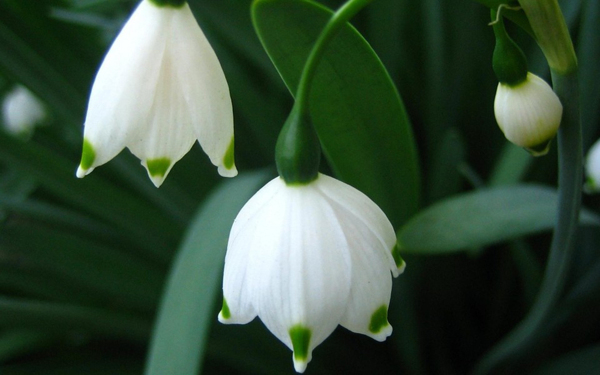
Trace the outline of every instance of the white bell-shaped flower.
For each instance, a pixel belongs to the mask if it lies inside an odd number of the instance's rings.
[[[600,192],[600,138],[592,146],[589,150],[586,159],[585,167],[586,173],[586,178],[585,191],[588,193],[596,193]]]
[[[547,153],[550,141],[556,135],[561,121],[563,108],[559,99],[550,86],[541,78],[531,73],[527,73],[527,77],[523,82],[513,85],[499,83],[497,90],[494,104],[495,116],[498,124],[507,139],[517,145],[525,148],[536,156]]]
[[[30,91],[21,85],[18,85],[5,95],[2,105],[2,113],[4,126],[7,132],[16,135],[29,135],[36,125],[40,124],[46,117],[46,111],[44,106],[38,98]]]
[[[154,184],[159,187],[174,164],[186,154],[197,140],[222,176],[231,177],[237,175],[233,155],[233,118],[232,105],[228,87],[222,68],[213,50],[196,21],[186,1],[171,1],[143,0],[123,28],[108,52],[98,72],[92,88],[85,122],[83,152],[77,176],[82,177],[90,173],[94,168],[107,162],[126,147],[141,160]]]
[[[364,194],[339,180],[321,174],[311,183],[287,185],[281,177],[272,180],[252,197],[241,210],[232,227],[226,255],[223,288],[224,297],[219,319],[222,323],[246,324],[258,316],[272,333],[293,351],[294,366],[297,372],[303,372],[311,358],[313,349],[328,337],[339,324],[354,332],[365,334],[379,341],[385,340],[392,332],[387,316],[392,286],[392,275],[397,276],[404,270],[405,264],[398,252],[394,229],[382,210]]]

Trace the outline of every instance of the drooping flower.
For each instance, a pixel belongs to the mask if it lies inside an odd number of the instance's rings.
[[[303,372],[311,359],[313,349],[328,337],[339,324],[353,332],[365,334],[379,341],[385,340],[393,331],[386,318],[392,286],[392,274],[396,276],[403,272],[405,264],[398,252],[395,233],[391,224],[379,207],[360,191],[340,181],[319,173],[316,179],[304,184],[288,184],[280,177],[274,179],[261,189],[240,211],[231,230],[225,263],[223,290],[224,297],[219,319],[222,323],[246,324],[258,316],[272,333],[293,351],[293,360],[296,371]]]
[[[526,79],[520,83],[514,85],[499,83],[496,94],[494,105],[495,116],[498,124],[507,139],[517,145],[525,148],[536,155],[542,155],[546,153],[550,142],[557,133],[562,117],[562,105],[559,99],[550,86],[541,78],[531,73],[527,73]]]
[[[41,123],[46,116],[46,111],[44,106],[38,98],[30,91],[21,85],[17,85],[14,89],[7,93],[3,101],[2,108],[3,121],[6,131],[15,135],[29,135],[35,126]]]
[[[586,159],[585,169],[586,171],[586,178],[585,191],[589,193],[596,193],[600,192],[600,140],[597,140],[592,146],[589,150]]]
[[[197,140],[222,176],[232,177],[237,174],[233,157],[233,117],[231,100],[227,83],[219,62],[213,50],[197,23],[187,3],[183,0],[143,0],[123,28],[108,52],[97,74],[91,93],[85,122],[83,152],[77,176],[82,177],[114,157],[125,147],[140,159],[154,184],[158,187],[176,162],[186,154]]]

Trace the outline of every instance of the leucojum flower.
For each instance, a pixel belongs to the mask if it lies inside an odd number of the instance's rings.
[[[493,67],[499,81],[494,102],[494,110],[497,123],[507,139],[513,143],[526,149],[534,156],[539,156],[547,153],[551,141],[557,133],[562,117],[563,107],[558,97],[546,81],[528,71],[525,57],[521,50],[507,34],[501,16],[494,23],[494,30],[496,37],[496,45],[493,58]]]
[[[258,316],[272,333],[293,351],[293,360],[296,371],[303,372],[311,359],[313,349],[328,337],[339,324],[354,332],[367,335],[379,341],[385,340],[392,332],[387,316],[392,286],[392,274],[397,277],[404,269],[405,265],[396,248],[396,236],[391,224],[379,207],[360,191],[334,178],[320,174],[314,181],[303,185],[286,184],[283,178],[277,177],[261,189],[241,210],[232,227],[226,256],[223,289],[223,307],[218,318],[221,323],[246,324]]]
[[[379,341],[385,340],[392,332],[387,316],[392,286],[392,275],[397,276],[404,271],[405,264],[400,255],[393,227],[382,210],[362,192],[334,178],[318,173],[320,158],[320,143],[307,113],[295,107],[279,135],[276,148],[276,161],[279,175],[260,190],[246,203],[235,220],[230,234],[225,262],[223,289],[223,306],[218,318],[221,323],[246,324],[258,316],[272,333],[293,351],[293,361],[296,372],[303,372],[311,359],[313,349],[323,341],[340,325],[354,332],[367,335]]]
[[[138,157],[156,186],[160,186],[175,163],[185,155],[197,140],[214,165],[222,176],[232,177],[237,174],[233,156],[233,118],[232,105],[226,80],[218,59],[195,19],[186,0],[143,0],[131,16],[110,48],[98,72],[92,88],[85,122],[83,152],[77,176],[82,177],[114,157],[125,147]]]
[[[33,131],[34,127],[42,122],[46,117],[46,109],[39,99],[30,91],[21,85],[17,85],[16,87],[6,94],[2,104],[2,111],[4,127],[10,133],[16,135],[28,135]]]

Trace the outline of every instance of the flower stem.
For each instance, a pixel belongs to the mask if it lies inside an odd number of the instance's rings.
[[[309,96],[311,87],[316,70],[323,54],[328,44],[342,27],[357,13],[364,7],[374,0],[349,0],[340,7],[333,15],[319,36],[310,53],[301,75],[296,95],[296,105],[301,112],[308,113]]]
[[[279,135],[276,146],[275,156],[278,173],[288,185],[303,185],[314,181],[318,176],[321,154],[321,147],[319,139],[310,117],[309,105],[311,88],[318,65],[328,44],[349,19],[373,0],[349,0],[335,12],[318,37],[308,57],[303,69],[295,97],[296,101]]]
[[[563,291],[574,251],[573,240],[578,221],[581,198],[583,164],[581,127],[579,110],[578,79],[577,68],[565,76],[552,69],[553,86],[563,105],[563,117],[558,136],[559,166],[559,191],[558,214],[546,269],[538,295],[530,311],[523,321],[485,356],[473,372],[476,374],[487,374],[524,354],[535,341],[536,337],[542,332]]]

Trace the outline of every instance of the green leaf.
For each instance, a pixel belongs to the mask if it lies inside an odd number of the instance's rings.
[[[557,190],[541,186],[527,185],[516,186],[491,189],[483,189],[453,197],[438,203],[422,211],[401,228],[398,234],[398,243],[404,252],[428,254],[450,253],[466,249],[488,245],[551,229],[554,224],[557,205]],[[581,224],[600,225],[600,217],[584,209],[581,215]]]
[[[32,352],[52,343],[52,337],[47,334],[31,330],[8,330],[0,334],[0,362],[4,363],[18,356]]]
[[[402,101],[386,70],[375,53],[361,35],[351,26],[347,24],[331,42],[315,75],[310,102],[312,119],[319,135],[324,153],[336,175],[343,180],[364,192],[384,210],[394,225],[399,225],[415,213],[418,207],[420,183],[419,170],[416,149],[409,120]],[[331,15],[331,11],[311,1],[285,0],[256,0],[253,5],[253,19],[256,31],[265,49],[291,92],[295,92],[303,66],[316,39]]]
[[[575,375],[584,375],[598,373],[600,353],[600,345],[596,345],[574,351],[556,359],[539,368],[538,370],[533,372],[534,375],[560,375],[564,374]]]
[[[223,266],[228,236],[232,224],[239,211],[249,198],[266,182],[268,174],[262,171],[251,174],[242,175],[221,185],[205,202],[190,225],[185,239],[174,262],[155,325],[146,368],[146,375],[163,374],[193,375],[199,373],[205,348],[210,322],[216,319],[216,313],[213,313]]]
[[[0,327],[37,329],[41,331],[63,333],[67,331],[81,331],[93,333],[100,337],[125,339],[140,342],[147,340],[149,333],[149,322],[143,319],[129,315],[75,305],[6,297],[2,296],[0,300]]]

